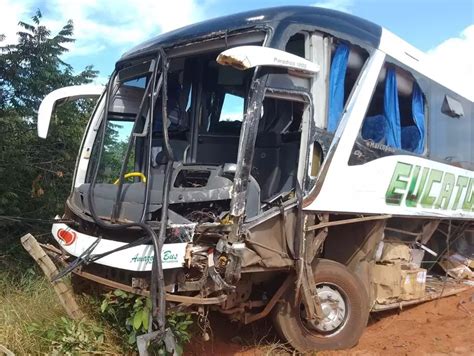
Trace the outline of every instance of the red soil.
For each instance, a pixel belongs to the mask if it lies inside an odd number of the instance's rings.
[[[330,356],[337,355],[474,355],[474,292],[472,288],[457,295],[425,303],[400,311],[394,311],[372,314],[367,328],[358,345],[350,350],[327,352],[319,352],[318,355]],[[291,350],[283,345],[274,332],[268,319],[248,326],[240,326],[220,317],[216,316],[211,320],[212,332],[211,341],[206,342],[195,339],[187,348],[186,355],[237,355],[241,356],[260,355],[285,355],[292,354]]]

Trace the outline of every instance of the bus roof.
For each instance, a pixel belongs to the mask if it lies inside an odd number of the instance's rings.
[[[289,24],[293,23],[310,25],[355,38],[377,48],[380,41],[382,30],[381,26],[355,16],[334,10],[309,6],[285,6],[264,9],[254,10],[216,18],[194,24],[159,35],[133,48],[122,56],[121,61],[155,50],[161,46],[165,47],[179,43],[186,42],[198,37],[214,36],[218,33],[232,32],[234,30],[270,27],[275,28],[278,23],[284,23]]]
[[[270,8],[254,10],[220,17],[193,24],[162,34],[140,44],[123,54],[118,63],[155,51],[160,47],[166,47],[191,41],[198,38],[214,37],[218,34],[230,33],[236,30],[253,29],[276,28],[280,24],[298,24],[311,26],[336,35],[340,34],[344,37],[354,38],[356,42],[363,43],[383,51],[387,54],[429,78],[472,102],[474,98],[474,94],[459,89],[458,85],[452,79],[448,80],[440,75],[441,68],[435,63],[429,59],[427,55],[386,29],[365,19],[335,10],[310,6],[283,6]]]

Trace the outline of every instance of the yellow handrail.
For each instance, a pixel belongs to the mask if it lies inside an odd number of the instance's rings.
[[[139,172],[129,172],[124,175],[124,179],[135,177],[140,177],[142,182],[145,183],[146,183],[146,177],[143,173]],[[118,179],[113,183],[116,185],[119,183],[120,179]]]

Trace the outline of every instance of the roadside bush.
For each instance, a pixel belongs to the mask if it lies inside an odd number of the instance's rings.
[[[59,354],[63,355],[92,354],[124,354],[126,350],[121,347],[118,334],[114,329],[110,327],[97,316],[97,308],[93,311],[87,308],[90,303],[85,303],[87,298],[79,297],[78,301],[85,310],[87,317],[81,321],[75,321],[68,319],[49,281],[43,276],[41,271],[35,267],[24,268],[22,263],[15,265],[9,260],[10,269],[0,269],[0,343],[18,355],[42,355]]]
[[[64,317],[62,317],[46,330],[42,325],[35,323],[31,323],[28,327],[28,331],[39,335],[51,344],[51,355],[70,355],[82,353],[98,353],[103,350],[104,338],[104,329],[93,323],[82,320],[78,322]]]
[[[137,336],[148,332],[150,320],[150,312],[152,307],[150,298],[129,293],[117,289],[112,292],[106,293],[100,307],[104,319],[116,327],[126,340],[130,349],[136,350],[136,340]],[[190,327],[193,323],[191,315],[187,313],[177,312],[167,315],[167,327],[171,329],[176,339],[177,349],[177,354],[182,354],[184,345],[190,341],[191,337]],[[158,355],[165,355],[166,351],[163,343],[150,345],[150,353]]]

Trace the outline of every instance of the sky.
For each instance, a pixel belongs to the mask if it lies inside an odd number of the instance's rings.
[[[6,39],[3,43],[15,43],[19,20],[28,22],[38,8],[43,14],[43,23],[55,33],[70,19],[74,21],[76,42],[70,46],[70,52],[63,57],[78,72],[91,63],[99,72],[97,83],[104,84],[120,56],[129,49],[140,43],[161,33],[189,24],[211,18],[252,9],[286,5],[309,5],[326,7],[350,13],[376,23],[388,29],[437,60],[444,75],[465,91],[474,93],[474,0],[312,0],[308,1],[280,0],[147,0],[134,1],[120,0],[0,0],[0,34],[6,34]]]

